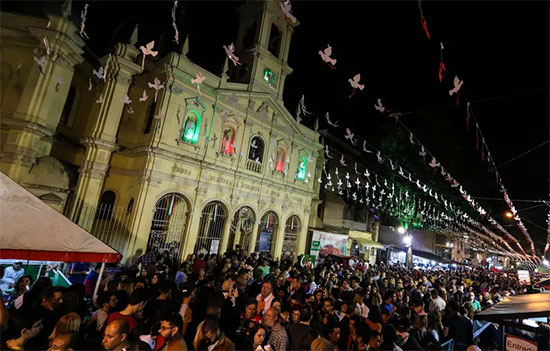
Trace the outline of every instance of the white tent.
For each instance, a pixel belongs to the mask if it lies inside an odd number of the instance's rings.
[[[0,172],[0,258],[9,259],[76,262],[117,262],[120,257],[118,252],[98,239],[76,224],[71,221],[18,184],[4,174]]]

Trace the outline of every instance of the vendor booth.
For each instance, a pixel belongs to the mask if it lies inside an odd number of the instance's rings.
[[[116,262],[122,257],[118,252],[95,237],[79,226],[71,221],[21,186],[2,173],[0,173],[0,259],[9,260],[39,261],[88,262],[102,263],[102,274],[105,263]]]
[[[550,293],[537,293],[535,294],[529,294],[505,297],[502,301],[487,309],[476,314],[474,318],[477,320],[495,323],[499,325],[499,333],[502,349],[507,350],[537,350],[537,340],[528,340],[518,335],[520,330],[535,333],[537,323],[543,322],[548,323],[550,320]],[[546,349],[545,346],[540,345],[542,349]],[[515,333],[509,331],[519,331]]]

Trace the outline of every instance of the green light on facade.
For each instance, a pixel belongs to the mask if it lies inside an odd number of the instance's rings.
[[[300,180],[305,180],[306,174],[306,158],[302,156],[301,159],[301,163],[299,164],[298,171],[296,178]]]
[[[263,77],[266,82],[271,85],[274,85],[276,81],[275,78],[275,74],[271,69],[267,68],[265,68],[263,73]]]
[[[191,109],[187,111],[183,130],[182,139],[183,140],[192,144],[196,144],[199,138],[200,133],[201,115],[196,109]]]

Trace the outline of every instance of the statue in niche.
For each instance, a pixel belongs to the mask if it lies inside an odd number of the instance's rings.
[[[229,128],[224,131],[221,147],[222,149],[222,153],[227,155],[232,156],[234,151],[234,141],[235,133],[233,129]]]

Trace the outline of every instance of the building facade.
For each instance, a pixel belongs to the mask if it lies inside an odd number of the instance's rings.
[[[276,258],[293,257],[304,252],[312,199],[317,198],[314,179],[320,146],[316,132],[304,126],[284,106],[282,96],[286,76],[292,72],[287,61],[293,29],[299,23],[287,24],[277,1],[248,2],[239,8],[240,26],[235,43],[235,52],[242,64],[237,66],[227,60],[220,77],[187,59],[188,39],[182,44],[181,53],[172,52],[162,57],[144,56],[137,47],[137,27],[127,43],[117,43],[113,52],[95,61],[83,58],[84,44],[75,25],[69,21],[70,3],[66,3],[61,14],[42,18],[2,12],[1,150],[0,169],[67,216],[121,252],[129,262],[149,248],[159,251],[168,250],[173,257],[182,259],[193,253],[222,253],[238,245],[247,252],[267,252]],[[44,37],[49,45],[46,51]]]

